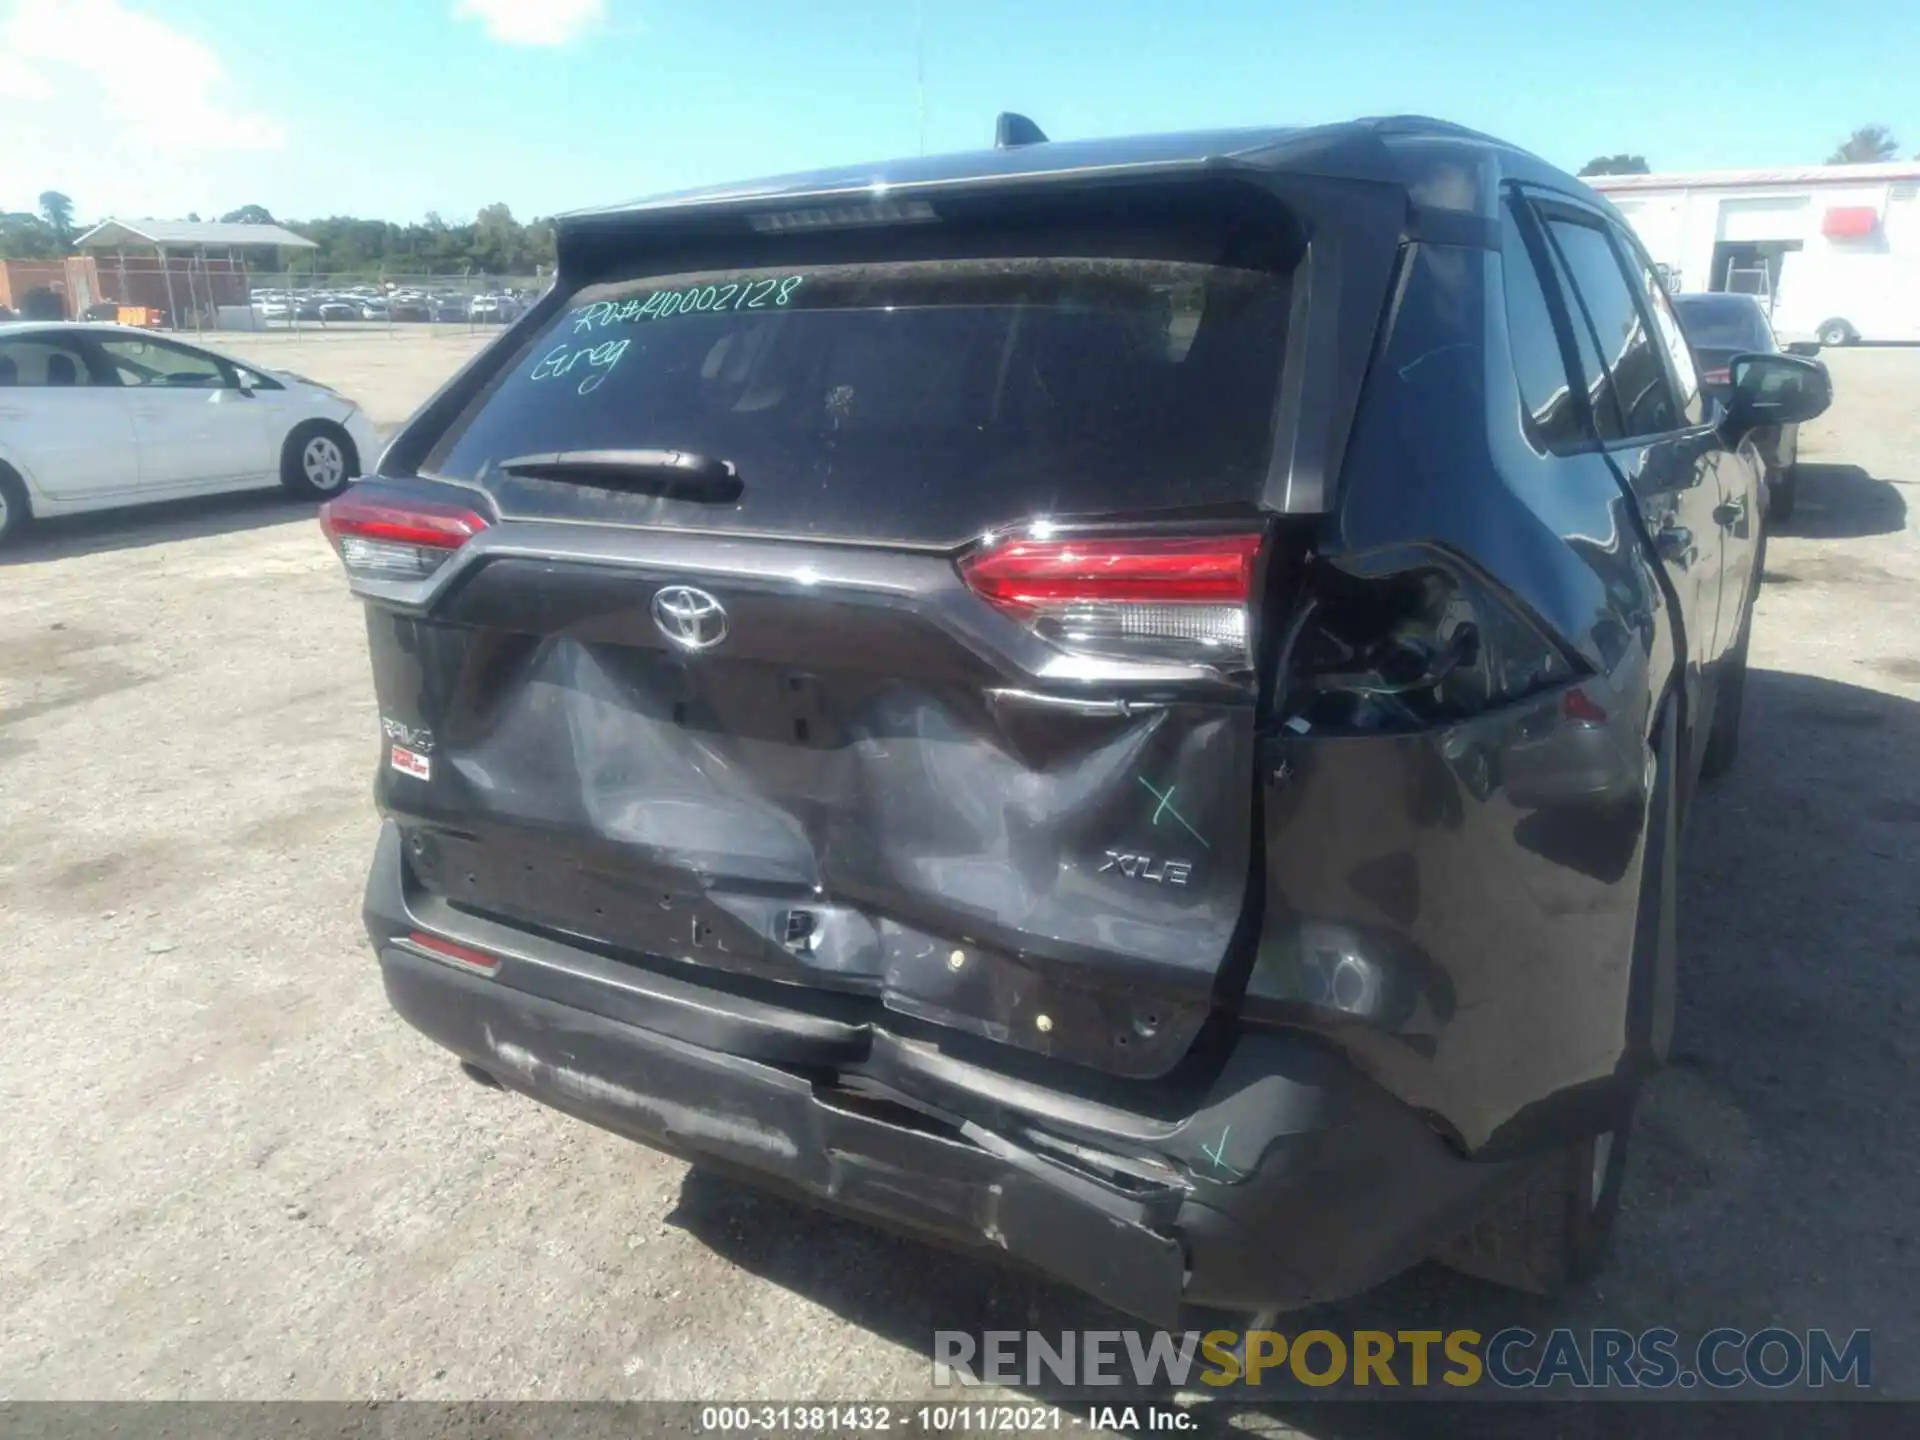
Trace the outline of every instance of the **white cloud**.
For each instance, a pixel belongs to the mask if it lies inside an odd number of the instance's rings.
[[[605,0],[456,0],[453,13],[460,18],[478,18],[491,38],[502,43],[529,46],[559,46],[569,43],[605,16]]]
[[[0,50],[0,101],[12,100],[32,102],[52,99],[56,92],[50,82],[31,66],[8,51]]]
[[[221,60],[205,43],[152,17],[125,9],[115,0],[17,0],[10,14],[0,21],[0,107],[33,104],[48,125],[85,115],[106,121],[116,142],[132,149],[177,154],[209,151],[278,149],[285,142],[285,129],[271,117],[235,107],[228,98],[229,78]],[[58,113],[48,113],[47,102],[58,102]]]

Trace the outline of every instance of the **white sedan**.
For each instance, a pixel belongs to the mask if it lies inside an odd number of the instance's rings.
[[[29,322],[0,324],[0,545],[32,519],[277,485],[314,498],[332,495],[377,460],[377,435],[356,403],[325,386],[284,372],[271,371],[146,331],[113,325]]]

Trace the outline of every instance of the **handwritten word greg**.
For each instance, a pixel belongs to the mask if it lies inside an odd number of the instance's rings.
[[[528,378],[536,382],[570,375],[583,361],[589,371],[578,381],[577,394],[586,395],[599,387],[629,347],[631,341],[623,339],[577,348],[564,343],[547,352],[535,365]]]

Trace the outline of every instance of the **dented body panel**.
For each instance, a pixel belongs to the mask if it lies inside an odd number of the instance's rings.
[[[1048,675],[1056,655],[967,595],[944,558],[639,533],[575,541],[566,533],[541,540],[537,562],[477,544],[413,614],[376,608],[368,621],[384,720],[433,737],[431,779],[383,766],[378,798],[407,834],[409,864],[424,885],[454,901],[627,950],[780,981],[876,995],[888,1008],[1123,1074],[1161,1074],[1185,1054],[1208,1013],[1240,919],[1249,868],[1254,708],[1249,692],[1206,676],[1083,700]],[[701,657],[678,652],[653,621],[647,603],[662,582],[700,580],[732,618],[725,651]]]
[[[1470,1152],[1574,1130],[1593,1112],[1595,1091],[1631,1085],[1648,1061],[1628,1022],[1657,706],[1675,679],[1679,630],[1656,566],[1646,557],[1633,498],[1598,454],[1569,463],[1535,452],[1523,437],[1499,297],[1499,256],[1459,247],[1420,247],[1349,451],[1341,506],[1324,527],[1323,560],[1352,574],[1438,569],[1470,591],[1494,587],[1568,645],[1592,677],[1575,684],[1603,721],[1568,716],[1564,687],[1411,733],[1275,728],[1267,743],[1267,867],[1266,922],[1248,996],[1333,1033],[1392,1092],[1439,1119]],[[1496,482],[1465,488],[1448,481],[1463,470]],[[1539,1121],[1565,1106],[1566,1129]],[[1428,437],[1419,448],[1395,443],[1408,432]]]
[[[1347,1296],[1432,1253],[1542,1158],[1621,1124],[1671,1030],[1678,825],[1757,583],[1757,470],[1705,401],[1680,434],[1604,442],[1570,341],[1561,391],[1529,409],[1514,335],[1515,217],[1542,197],[1603,227],[1618,219],[1587,187],[1500,143],[1434,122],[1386,121],[915,161],[692,194],[569,218],[556,289],[414,417],[366,486],[370,533],[410,505],[466,532],[444,553],[341,552],[369,614],[384,817],[365,913],[393,1005],[415,1026],[507,1085],[602,1126],[847,1208],[1007,1253],[1162,1324],[1185,1302],[1263,1309]],[[749,297],[791,293],[791,312],[754,318]],[[1650,362],[1678,392],[1680,361]]]

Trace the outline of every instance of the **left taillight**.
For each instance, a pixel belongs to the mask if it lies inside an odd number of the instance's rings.
[[[982,547],[960,560],[961,575],[975,593],[1043,638],[1072,652],[1133,660],[1203,665],[1228,672],[1250,667],[1254,576],[1262,538],[1257,532],[1197,536],[1038,538],[1010,537]]]
[[[453,553],[490,524],[484,516],[464,507],[445,503],[357,494],[351,491],[326,503],[320,510],[320,525],[351,577],[405,581],[425,578],[440,568]]]

